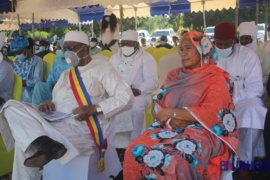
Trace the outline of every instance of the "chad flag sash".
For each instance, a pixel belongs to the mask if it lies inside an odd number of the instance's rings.
[[[95,143],[99,149],[100,153],[100,158],[98,164],[98,170],[99,172],[103,172],[105,168],[104,163],[104,159],[105,151],[107,147],[107,143],[106,139],[103,138],[103,134],[97,117],[98,116],[94,115],[86,119],[87,124]],[[73,67],[70,71],[69,76],[69,78],[72,90],[75,97],[79,106],[90,105],[88,106],[92,105],[92,103],[89,95],[85,87],[79,72],[78,69]]]

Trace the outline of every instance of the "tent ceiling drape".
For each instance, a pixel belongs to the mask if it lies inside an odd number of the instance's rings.
[[[205,2],[205,6],[204,4],[205,11],[207,11],[214,10],[214,11],[218,9],[218,10],[222,10],[223,8],[227,9],[231,8],[235,8],[236,6],[236,0],[204,0]],[[191,6],[191,12],[196,12],[203,11],[202,0],[187,0],[190,2]]]
[[[5,13],[12,12],[12,4],[10,0],[0,0],[0,14]]]
[[[116,5],[132,5],[142,3],[151,3],[159,1],[160,0],[134,0],[130,1],[126,0],[63,0],[17,0],[17,4],[16,11],[18,13],[32,13],[48,11],[53,10],[66,9],[71,8],[80,7],[98,4],[102,5],[104,7],[110,6],[113,7]],[[173,2],[175,0],[165,0]]]

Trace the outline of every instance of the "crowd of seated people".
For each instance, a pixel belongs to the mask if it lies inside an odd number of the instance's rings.
[[[19,152],[20,168],[30,168],[44,166],[53,159],[57,159],[61,162],[75,158],[68,153],[73,152],[82,153],[81,148],[94,154],[99,151],[92,136],[85,122],[92,116],[99,122],[102,138],[115,147],[123,164],[123,174],[125,179],[197,179],[208,178],[219,179],[222,173],[220,165],[221,161],[229,162],[227,168],[232,169],[232,157],[239,160],[240,178],[248,180],[253,178],[251,173],[254,169],[252,163],[256,157],[265,157],[270,163],[270,149],[266,142],[270,131],[269,115],[264,105],[266,97],[266,90],[270,90],[270,56],[257,46],[256,35],[258,26],[253,22],[242,22],[239,27],[239,43],[237,43],[235,26],[227,21],[215,25],[215,45],[200,31],[182,31],[180,40],[175,36],[173,46],[168,44],[166,36],[162,36],[159,43],[153,38],[150,43],[143,38],[140,45],[137,31],[128,30],[122,33],[122,40],[118,44],[119,38],[116,34],[111,37],[110,43],[103,39],[99,50],[97,38],[89,39],[86,34],[73,31],[69,32],[65,37],[54,41],[56,57],[50,71],[48,78],[45,83],[45,64],[42,58],[49,52],[49,44],[45,41],[40,41],[36,47],[28,37],[16,36],[10,42],[10,52],[16,56],[14,62],[8,61],[6,47],[0,55],[0,108],[4,108],[0,115],[0,126],[4,122],[6,128],[0,128],[1,134],[14,135],[12,141],[19,142],[19,147],[14,147]],[[36,104],[44,111],[60,110],[75,114],[64,126],[68,131],[75,127],[74,139],[70,138],[58,125],[49,125],[57,133],[51,136],[47,126],[43,124],[43,120],[31,117],[32,110],[19,103],[11,102],[14,77],[14,72],[22,78],[23,87],[21,101]],[[148,48],[162,48],[178,50],[179,58],[183,65],[169,72],[164,83],[157,94],[152,94],[158,86],[157,62],[152,53],[147,53]],[[30,137],[27,133],[13,132],[20,122],[10,120],[15,116],[14,113],[18,113],[30,123],[41,123],[41,126],[34,126],[41,131]],[[81,74],[83,85],[78,82],[75,86],[84,86],[85,90],[93,104],[80,104],[73,89],[71,78],[75,74]],[[153,117],[155,121],[146,131],[146,111],[149,107],[151,94],[153,95]],[[111,30],[109,25],[114,16],[109,10],[103,18],[104,24],[102,35],[106,37]],[[114,53],[105,63],[93,55],[102,50],[108,50]],[[77,133],[82,132],[90,146],[78,146],[74,140],[78,141]],[[20,151],[36,145],[41,146],[36,153]],[[33,176],[15,169],[15,176]],[[17,136],[22,136],[30,140],[26,143],[21,141]],[[118,32],[118,25],[114,23],[114,32]],[[63,139],[59,138],[58,132],[63,135]],[[6,97],[1,91],[8,92]],[[10,87],[2,91],[3,86]],[[8,81],[10,85],[2,85]],[[55,150],[47,150],[55,146]],[[6,142],[11,142],[7,137]]]

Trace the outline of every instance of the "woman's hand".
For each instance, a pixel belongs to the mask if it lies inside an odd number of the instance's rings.
[[[173,112],[174,112],[173,108],[166,108],[157,113],[156,118],[156,120],[160,122],[161,125],[164,125],[167,120],[173,117]]]
[[[91,116],[97,114],[96,110],[96,106],[94,105],[90,105],[92,106],[82,106],[78,107],[73,110],[74,118],[79,121],[83,121],[88,119]]]
[[[42,103],[39,105],[39,110],[44,111],[47,113],[49,113],[51,111],[55,111],[56,109],[54,103],[51,101],[46,101]]]
[[[175,119],[172,118],[170,122],[170,126],[174,129],[181,128],[185,128],[189,125],[196,123],[196,121],[187,121]]]

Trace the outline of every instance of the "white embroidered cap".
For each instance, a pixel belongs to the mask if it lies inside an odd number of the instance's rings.
[[[139,41],[137,40],[139,39],[138,32],[137,31],[129,30],[122,32],[122,40]]]
[[[71,31],[69,32],[65,35],[64,42],[69,41],[79,42],[85,44],[89,46],[89,43],[87,34],[84,33],[79,31]]]
[[[257,37],[257,33],[258,29],[257,24],[256,26],[255,21],[250,21],[252,22],[242,22],[239,26],[239,35],[240,37],[244,35],[251,35],[249,36]]]

